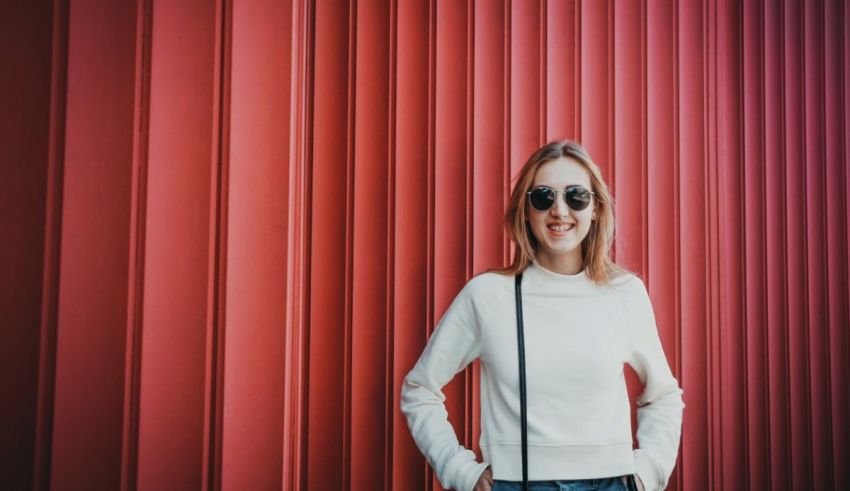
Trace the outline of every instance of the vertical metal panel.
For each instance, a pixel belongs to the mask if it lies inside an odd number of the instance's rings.
[[[783,143],[784,128],[783,91],[783,53],[781,39],[783,31],[782,8],[764,8],[764,85],[761,89],[764,93],[765,210],[766,219],[765,243],[770,245],[765,252],[766,291],[764,300],[767,304],[768,348],[768,375],[767,394],[770,447],[770,474],[766,478],[773,489],[791,489],[790,435],[789,364],[787,353],[789,348],[787,305],[788,279],[786,271],[787,247],[785,238],[786,228],[785,168],[783,164],[786,155]]]
[[[546,77],[546,141],[561,138],[578,139],[580,132],[580,103],[581,72],[580,65],[581,61],[580,50],[581,42],[580,1],[572,0],[547,0],[545,7],[546,49],[545,67]]]
[[[705,53],[706,77],[706,126],[707,151],[705,156],[706,180],[706,193],[707,251],[706,260],[708,295],[708,313],[706,327],[708,340],[706,349],[708,374],[706,381],[709,403],[708,431],[709,435],[709,466],[708,487],[712,489],[722,487],[718,478],[722,469],[720,444],[712,444],[721,442],[722,428],[719,423],[720,415],[720,399],[719,336],[717,327],[720,314],[719,289],[719,259],[720,253],[718,231],[719,226],[718,211],[718,167],[716,163],[718,151],[717,142],[718,127],[717,116],[717,15],[716,2],[707,2],[706,14],[706,48]]]
[[[125,387],[132,381],[125,369],[125,347],[128,323],[129,270],[133,262],[129,255],[131,235],[130,226],[132,167],[134,152],[134,119],[137,115],[134,93],[136,51],[141,38],[137,31],[138,5],[134,2],[112,2],[90,1],[70,5],[69,20],[66,137],[59,295],[51,485],[86,488],[114,488],[120,486],[122,449],[126,442],[123,433]]]
[[[542,27],[546,24],[540,20],[540,2],[536,0],[529,1],[514,1],[510,3],[510,136],[511,176],[515,176],[522,165],[534,150],[541,145],[544,135],[542,125],[545,116],[541,109],[545,94],[542,75],[544,59],[540,44]]]
[[[825,198],[824,172],[825,162],[824,144],[823,55],[823,2],[805,2],[803,14],[803,63],[804,111],[805,207],[806,237],[818,237],[822,239],[807,242],[805,265],[807,277],[807,322],[808,334],[811,422],[813,485],[815,489],[828,489],[833,487],[832,462],[829,456],[831,452],[831,437],[828,393],[829,381],[829,351],[822,348],[828,344],[826,271]]]
[[[703,431],[690,431],[683,440],[679,473],[681,477],[681,489],[695,489],[707,487],[709,480],[709,394],[706,382],[709,376],[708,334],[708,272],[706,267],[708,226],[707,221],[707,174],[706,169],[707,143],[707,97],[706,68],[703,54],[707,47],[706,14],[701,2],[683,2],[678,4],[677,36],[678,130],[679,214],[680,288],[681,384],[687,399],[687,408],[683,416],[683,427],[699,428]],[[619,195],[628,190],[630,186],[617,187]],[[628,137],[617,131],[617,141]],[[641,231],[639,222],[637,228],[636,236]],[[639,135],[629,137],[640,141]],[[621,220],[630,220],[619,215]]]
[[[46,452],[43,435],[50,428],[44,424],[48,416],[40,414],[52,404],[44,398],[40,379],[52,379],[52,356],[41,355],[44,338],[54,350],[55,300],[55,271],[58,243],[56,213],[59,207],[56,182],[61,164],[55,153],[63,140],[53,132],[62,127],[56,119],[64,110],[62,95],[64,84],[59,84],[63,73],[54,71],[54,65],[63,66],[61,44],[54,41],[66,21],[63,6],[42,0],[29,7],[23,2],[4,2],[0,8],[0,56],[4,61],[4,76],[0,82],[0,105],[3,116],[0,120],[0,145],[4,150],[0,173],[0,277],[14,281],[0,281],[0,380],[0,393],[4,394],[4,402],[0,408],[0,480],[7,488],[29,489],[42,473],[40,461]],[[43,316],[54,317],[54,322],[42,330],[39,320]],[[14,326],[29,326],[23,330]]]
[[[613,159],[618,163],[616,175],[607,181],[615,196],[615,210],[617,221],[616,260],[625,267],[634,270],[645,270],[645,242],[644,227],[646,211],[645,177],[646,173],[646,91],[645,74],[646,54],[645,31],[646,27],[645,6],[638,2],[621,2],[614,5],[614,22],[617,27],[614,33],[614,99],[611,103],[615,106],[612,138],[614,142]]]
[[[77,2],[67,8],[57,0],[51,12],[31,10],[39,44],[27,52],[41,67],[27,72],[33,86],[23,147],[35,171],[3,166],[29,192],[24,198],[4,181],[4,197],[29,226],[4,242],[3,260],[10,265],[16,250],[31,250],[18,284],[29,300],[3,318],[13,326],[4,349],[24,357],[30,374],[19,385],[39,383],[13,410],[28,443],[0,441],[22,469],[2,468],[7,482],[34,482],[36,487],[263,489],[441,489],[412,440],[398,408],[400,384],[454,296],[470,276],[508,262],[511,252],[502,232],[502,214],[514,175],[533,149],[550,138],[574,138],[586,143],[615,193],[617,217],[616,259],[648,281],[665,352],[686,393],[682,453],[669,489],[842,489],[850,485],[848,408],[850,401],[849,173],[847,169],[850,86],[850,11],[842,1],[563,1],[269,2]],[[462,444],[480,453],[479,372],[475,363],[445,388],[449,417]],[[39,308],[39,330],[21,312]],[[633,373],[626,371],[632,396],[640,390]]]
[[[414,489],[425,483],[426,469],[410,435],[405,418],[396,408],[400,405],[399,387],[410,368],[415,362],[425,345],[428,333],[425,320],[429,318],[428,310],[429,260],[432,242],[431,228],[432,204],[430,176],[432,167],[433,103],[433,78],[431,32],[434,5],[427,0],[414,2],[402,1],[397,4],[396,94],[395,107],[396,116],[394,156],[395,162],[394,186],[393,297],[393,377],[390,389],[393,397],[392,414],[392,480],[386,484],[391,489]]]
[[[142,300],[141,368],[138,401],[138,487],[160,488],[170,485],[181,487],[199,487],[202,481],[207,304],[208,264],[209,259],[210,209],[215,203],[210,184],[214,166],[213,132],[215,4],[196,1],[153,4],[149,119],[144,224],[144,290]]]
[[[765,270],[764,266],[766,246],[764,240],[765,232],[764,157],[763,94],[761,89],[764,85],[763,70],[763,15],[761,2],[749,2],[743,6],[742,49],[743,64],[742,85],[743,139],[745,143],[742,151],[744,180],[742,190],[744,198],[743,227],[746,232],[742,254],[744,263],[743,271],[745,311],[745,328],[744,341],[746,348],[746,412],[747,438],[749,451],[748,466],[749,487],[757,487],[768,473],[769,441],[767,431],[768,413],[767,409],[766,336]]]
[[[647,2],[646,16],[646,187],[641,190],[645,192],[646,222],[646,269],[636,271],[645,279],[651,296],[660,337],[668,362],[677,375],[680,371],[680,333],[672,327],[680,321],[680,299],[679,196],[677,151],[679,143],[676,128],[678,82],[675,69],[678,58],[676,38],[677,17],[675,2],[661,0]],[[670,488],[678,489],[678,468],[670,480]]]
[[[612,41],[613,31],[610,27],[614,18],[612,1],[581,2],[581,63],[580,67],[581,81],[581,142],[585,145],[606,178],[610,179],[613,175],[613,166],[610,143],[613,137],[611,130],[611,108],[613,104],[611,94],[613,70]],[[526,155],[533,149],[523,149]],[[550,49],[558,49],[555,45]]]
[[[286,218],[289,199],[289,174],[287,166],[282,165],[290,156],[289,132],[291,104],[292,3],[288,2],[251,1],[232,3],[230,35],[229,95],[228,146],[226,262],[227,266],[223,398],[221,489],[273,489],[282,487],[283,474],[285,349],[289,349],[282,326],[288,313],[284,305],[287,294],[287,256],[289,249]]]
[[[352,218],[351,168],[353,164],[353,130],[351,82],[354,61],[351,57],[354,11],[342,2],[317,2],[315,14],[315,49],[312,152],[312,171],[310,239],[310,293],[307,440],[308,448],[306,486],[321,489],[342,489],[347,476],[349,443],[346,411],[350,411],[349,401],[350,327],[351,242]]]
[[[216,252],[209,254],[207,264],[209,280],[206,285],[207,307],[206,330],[204,438],[202,469],[202,487],[220,490],[223,464],[222,459],[224,361],[225,343],[225,295],[227,254],[229,167],[229,133],[224,130],[228,125],[229,118],[230,56],[231,4],[216,1],[215,18],[216,33],[215,40],[214,74],[222,74],[213,79],[212,126],[212,145],[215,171],[210,174],[210,194],[216,206],[210,206],[209,218],[210,222],[208,250]]]
[[[388,414],[386,404],[387,388],[387,336],[388,262],[393,258],[388,254],[389,212],[393,201],[389,192],[389,136],[390,55],[393,50],[390,32],[390,5],[376,0],[360,0],[356,6],[356,22],[354,99],[354,156],[353,211],[352,264],[353,282],[352,287],[350,441],[350,486],[355,489],[367,489],[386,479],[387,451],[386,444]],[[324,232],[332,237],[337,236],[338,226]]]
[[[438,1],[436,5],[436,32],[435,47],[436,79],[435,84],[434,181],[433,238],[434,242],[433,269],[433,295],[432,316],[435,321],[440,319],[456,294],[468,278],[470,264],[468,260],[468,212],[472,197],[468,193],[470,186],[468,167],[471,143],[467,138],[469,88],[467,83],[472,68],[467,45],[470,25],[469,10],[464,2]],[[471,373],[466,371],[451,382],[444,390],[449,417],[462,445],[472,446],[471,435],[466,431],[471,414],[467,410],[467,398],[471,390]],[[437,479],[433,476],[434,485],[439,486]]]
[[[44,244],[44,256],[43,271],[35,270],[43,279],[39,325],[38,403],[35,424],[33,488],[45,489],[50,481],[50,459],[52,455],[53,418],[54,413],[56,350],[61,240],[61,224],[63,193],[63,180],[65,148],[65,121],[67,101],[67,66],[68,6],[66,2],[55,0],[53,4],[51,69],[50,118],[48,138]],[[17,466],[18,471],[29,466]]]
[[[721,412],[720,421],[723,437],[721,444],[722,465],[719,481],[723,487],[739,486],[749,478],[746,463],[746,446],[740,445],[741,436],[746,434],[746,335],[744,291],[744,214],[747,206],[727,206],[725,200],[719,199],[717,213],[721,225],[718,231],[721,260],[719,268],[719,346]],[[717,123],[717,143],[718,191],[742,197],[738,203],[746,203],[743,162],[742,85],[742,6],[737,2],[720,0],[717,6]]]
[[[507,118],[506,95],[506,77],[507,73],[504,31],[506,26],[505,9],[501,1],[476,2],[474,15],[475,51],[474,61],[473,162],[472,196],[473,218],[473,272],[477,274],[501,262],[507,251],[503,230],[503,210],[508,190],[504,187],[508,177],[505,170],[509,157],[506,153],[505,131]]]
[[[850,477],[830,455],[845,456],[850,455],[850,425],[846,416],[850,413],[850,391],[845,389],[850,386],[850,371],[847,358],[849,317],[848,310],[847,257],[847,216],[845,179],[848,172],[845,162],[848,142],[841,134],[843,110],[843,105],[835,102],[843,100],[842,85],[844,81],[842,72],[841,45],[842,20],[843,10],[847,8],[844,2],[825,1],[823,38],[824,74],[824,132],[825,182],[824,186],[825,220],[826,273],[828,280],[825,298],[828,306],[826,311],[828,332],[829,385],[826,389],[829,400],[831,446],[825,458],[832,461],[832,485],[837,489],[850,488]]]
[[[784,2],[784,93],[785,126],[784,130],[786,177],[784,193],[789,197],[792,192],[796,199],[786,201],[786,225],[788,289],[787,293],[789,341],[789,376],[791,431],[791,465],[792,489],[812,488],[812,474],[811,407],[809,403],[810,383],[808,371],[808,358],[807,311],[808,291],[805,268],[805,253],[806,243],[804,231],[806,227],[805,207],[806,199],[804,141],[804,112],[803,59],[802,6],[797,2]]]
[[[309,348],[308,323],[310,310],[309,295],[309,274],[310,206],[310,176],[308,164],[312,155],[311,140],[312,96],[313,56],[314,8],[306,2],[292,2],[290,39],[292,43],[290,81],[291,85],[289,121],[289,130],[287,226],[287,270],[285,304],[287,313],[284,326],[286,349],[283,366],[284,384],[282,489],[301,489],[305,487],[307,472],[307,409]]]

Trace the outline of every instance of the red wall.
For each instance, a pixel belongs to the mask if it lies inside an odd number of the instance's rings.
[[[850,139],[850,8],[842,0],[564,1],[377,1],[43,0],[0,4],[0,47],[8,76],[0,78],[0,146],[6,154],[0,165],[0,481],[18,489],[421,489],[437,482],[413,443],[399,409],[399,386],[451,299],[469,277],[510,259],[500,220],[514,174],[534,148],[553,138],[583,141],[602,168],[617,200],[616,259],[647,280],[667,356],[684,389],[686,405],[681,456],[669,489],[850,489],[850,218],[848,150]],[[450,418],[465,445],[478,447],[478,366],[472,367],[446,387]],[[641,390],[630,373],[631,394]]]

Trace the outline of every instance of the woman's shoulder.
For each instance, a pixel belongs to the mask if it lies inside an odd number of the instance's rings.
[[[487,300],[500,296],[506,292],[512,292],[514,277],[494,270],[490,270],[478,274],[472,277],[467,283],[463,289],[464,293],[477,300]]]
[[[477,291],[481,290],[502,289],[506,285],[513,286],[514,276],[506,274],[496,270],[488,270],[472,277],[467,283],[467,287]]]
[[[468,312],[475,313],[481,319],[486,318],[496,305],[503,304],[509,290],[508,290],[512,277],[492,272],[485,272],[473,276],[460,290],[451,305]]]
[[[628,296],[645,289],[645,285],[642,279],[636,274],[623,268],[612,273],[606,286],[614,291]]]

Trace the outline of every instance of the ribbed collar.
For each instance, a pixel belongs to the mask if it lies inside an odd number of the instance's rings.
[[[529,288],[534,289],[537,285],[546,291],[557,292],[561,294],[579,294],[588,293],[596,290],[596,286],[584,270],[574,275],[570,275],[554,272],[543,267],[538,262],[534,261],[524,272],[524,286],[528,285]]]

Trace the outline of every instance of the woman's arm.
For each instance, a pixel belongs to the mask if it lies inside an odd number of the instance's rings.
[[[661,490],[665,488],[676,462],[681,434],[683,407],[682,391],[672,374],[661,344],[650,299],[642,281],[636,278],[633,293],[630,297],[630,310],[634,322],[630,326],[630,354],[629,363],[636,371],[644,385],[644,390],[637,399],[637,436],[639,447],[634,450],[637,473],[647,491]]]
[[[401,397],[401,410],[405,415],[412,435],[418,447],[436,473],[443,487],[464,491],[471,491],[488,464],[477,462],[475,454],[459,444],[457,437],[448,420],[448,414],[444,403],[445,397],[441,389],[459,372],[475,359],[480,353],[480,327],[473,307],[469,285],[457,296],[436,328],[419,359],[402,384]]]

